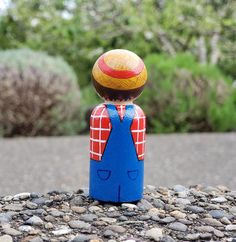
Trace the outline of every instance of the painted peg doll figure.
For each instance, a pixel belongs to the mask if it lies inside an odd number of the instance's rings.
[[[98,58],[92,70],[92,77],[94,86],[97,92],[105,101],[104,103],[99,105],[92,111],[90,122],[90,197],[101,201],[112,202],[133,202],[142,199],[144,172],[144,154],[146,122],[144,113],[141,108],[133,103],[133,100],[140,95],[145,85],[147,78],[147,73],[146,68],[142,60],[135,54],[127,50],[119,49],[115,49],[107,52]]]

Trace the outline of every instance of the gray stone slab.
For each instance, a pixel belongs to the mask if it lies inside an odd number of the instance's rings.
[[[46,192],[50,190],[75,190],[78,188],[88,186],[89,157],[89,136],[78,136],[76,137],[52,137],[0,139],[0,195],[15,194],[20,192],[29,191]],[[182,184],[186,186],[197,184],[205,184],[214,186],[223,184],[234,190],[236,189],[236,133],[228,133],[226,134],[182,134],[160,135],[148,135],[147,138],[145,162],[145,184],[151,184],[159,186],[172,186],[176,184]]]

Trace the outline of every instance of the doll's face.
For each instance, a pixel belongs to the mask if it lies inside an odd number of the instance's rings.
[[[111,101],[124,101],[133,100],[138,97],[141,93],[144,87],[147,80],[147,73],[146,68],[143,62],[137,55],[130,51],[121,49],[115,49],[107,52],[100,56],[96,62],[93,67],[92,74],[92,79],[96,90],[100,96],[106,100]]]

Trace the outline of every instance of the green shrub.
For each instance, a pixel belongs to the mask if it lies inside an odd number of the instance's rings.
[[[24,136],[47,135],[55,135],[70,134],[76,132],[77,124],[74,115],[78,111],[79,97],[79,89],[77,83],[76,76],[74,72],[68,64],[60,58],[53,57],[41,52],[37,52],[27,49],[13,49],[0,52],[0,128],[2,135],[7,136],[24,135]]]
[[[184,132],[207,131],[229,131],[235,129],[236,125],[236,106],[234,102],[235,97],[233,93],[232,81],[223,75],[216,67],[208,65],[200,65],[191,55],[179,54],[173,58],[163,55],[157,55],[153,54],[148,56],[145,61],[148,71],[148,83],[142,95],[137,101],[142,107],[146,113],[148,122],[148,127],[150,132]]]

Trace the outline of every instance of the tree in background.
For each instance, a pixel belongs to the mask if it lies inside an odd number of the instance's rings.
[[[235,77],[236,63],[234,59],[236,52],[235,42],[236,22],[236,2],[232,0],[225,1],[217,0],[149,0],[145,1],[137,0],[128,1],[104,0],[97,1],[71,0],[31,0],[12,0],[9,9],[1,16],[0,31],[0,48],[2,49],[26,46],[38,50],[44,50],[53,55],[62,55],[73,67],[78,75],[81,86],[86,86],[90,78],[91,67],[97,56],[108,49],[117,48],[127,48],[144,57],[151,53],[166,53],[172,56],[179,52],[190,52],[202,63],[218,64],[225,71]]]

